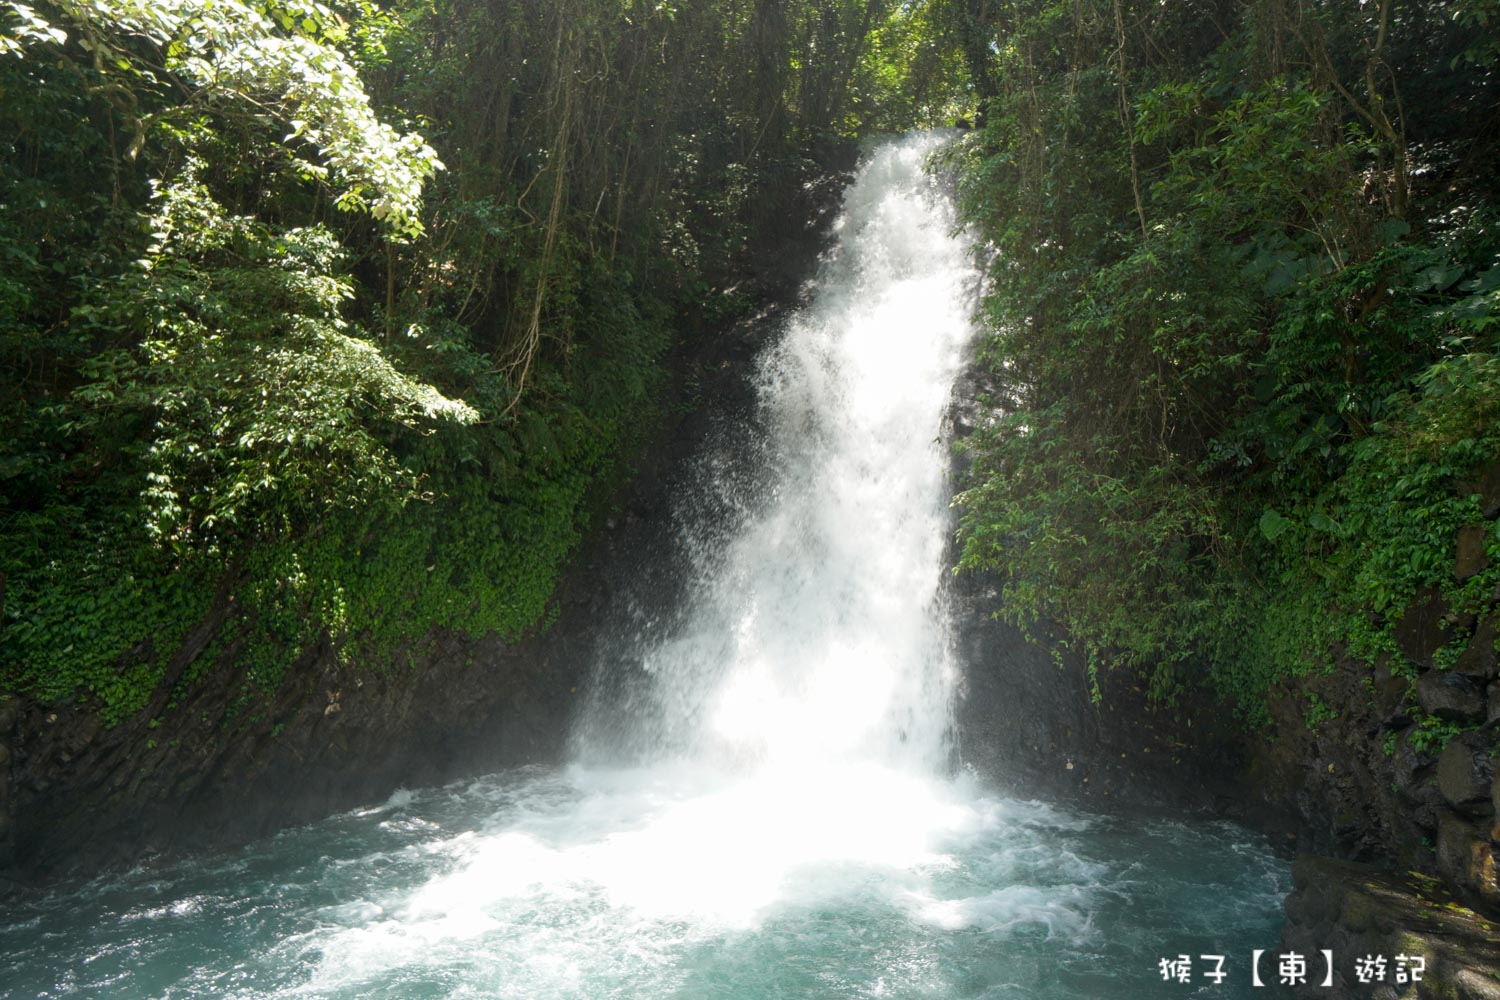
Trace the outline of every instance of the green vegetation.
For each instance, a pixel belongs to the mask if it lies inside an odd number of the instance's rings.
[[[369,0],[59,0],[0,4],[0,685],[55,703],[80,701],[114,723],[202,679],[225,648],[249,674],[248,699],[276,689],[301,651],[326,638],[349,665],[398,663],[442,630],[513,637],[544,622],[557,577],[599,497],[657,415],[669,348],[751,305],[732,293],[753,251],[786,225],[785,201],[818,169],[809,151],[874,129],[938,123],[960,112],[963,62],[941,35],[941,5],[832,2],[693,3]],[[236,610],[196,663],[168,667],[183,639],[219,600]]]
[[[1203,678],[1259,719],[1270,682],[1345,649],[1366,657],[1392,648],[1392,622],[1424,587],[1441,587],[1456,611],[1477,610],[1500,581],[1500,561],[1460,585],[1451,574],[1454,530],[1480,520],[1476,498],[1456,488],[1500,452],[1500,205],[1494,185],[1499,6],[1492,0],[1400,5],[1391,0],[1068,0],[748,0],[736,2],[357,0],[59,0],[0,7],[0,689],[88,704],[113,723],[199,680],[231,645],[258,693],[275,690],[300,651],[326,638],[346,664],[396,663],[443,630],[513,637],[546,621],[556,579],[596,503],[660,411],[669,352],[685,337],[708,335],[752,304],[734,291],[751,257],[788,227],[786,207],[828,145],[884,130],[969,121],[976,127],[954,148],[964,214],[994,254],[985,306],[998,417],[972,439],[973,475],[960,498],[964,566],[1001,572],[1008,616],[1061,623],[1093,669],[1143,669],[1161,698]],[[197,662],[168,671],[170,656],[218,601],[237,609]]]
[[[1452,738],[1469,728],[1455,722],[1447,721],[1431,716],[1422,716],[1412,730],[1411,744],[1418,752],[1434,754],[1440,753]]]
[[[1366,657],[1393,648],[1392,625],[1422,587],[1441,587],[1457,612],[1478,610],[1500,579],[1494,566],[1460,585],[1452,574],[1455,530],[1481,519],[1474,496],[1456,487],[1500,453],[1500,192],[1495,188],[1498,6],[1489,0],[1421,4],[1296,0],[1164,4],[1109,0],[981,4],[992,40],[984,125],[961,150],[964,211],[997,251],[986,307],[1002,415],[973,439],[974,477],[961,497],[963,564],[1004,574],[1006,613],[1022,622],[1059,621],[1095,670],[1148,670],[1161,698],[1204,679],[1236,701],[1247,720],[1262,719],[1271,680],[1326,662],[1340,648]]]

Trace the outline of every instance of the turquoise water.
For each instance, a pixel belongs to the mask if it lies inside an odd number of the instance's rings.
[[[848,997],[1015,998],[1264,997],[1249,986],[1249,951],[1277,946],[1288,869],[1254,837],[1231,824],[1148,822],[1093,816],[992,796],[962,781],[898,789],[890,813],[863,811],[852,822],[887,822],[850,845],[807,844],[809,829],[788,815],[783,838],[766,829],[737,837],[732,824],[753,825],[758,792],[724,795],[714,775],[663,774],[651,772],[519,771],[414,793],[261,841],[235,854],[131,871],[12,900],[0,922],[1,990],[14,997],[290,997],[741,998]],[[1226,954],[1224,985],[1162,983],[1156,961],[1179,954]]]

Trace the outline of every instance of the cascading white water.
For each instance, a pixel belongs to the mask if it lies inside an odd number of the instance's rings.
[[[589,816],[572,830],[585,836],[576,847],[525,854],[519,869],[602,891],[611,904],[662,918],[692,919],[702,926],[750,926],[785,895],[840,889],[851,865],[907,869],[936,858],[934,834],[962,820],[963,811],[937,778],[946,768],[952,675],[938,594],[949,517],[940,424],[970,330],[975,274],[964,239],[955,235],[951,206],[925,168],[942,137],[926,133],[883,147],[867,162],[848,192],[836,229],[837,245],[820,272],[812,300],[757,365],[767,482],[730,538],[699,543],[689,604],[673,634],[643,652],[649,695],[619,706],[600,704],[580,722],[586,767],[572,775],[609,820],[595,829]],[[608,745],[621,729],[646,758],[625,769],[610,769]],[[521,840],[510,838],[485,872],[516,867]],[[590,746],[594,725],[609,736]],[[743,482],[731,469],[724,483]]]
[[[948,524],[945,453],[936,438],[970,328],[975,276],[965,240],[955,234],[951,206],[925,169],[941,137],[923,135],[885,146],[868,162],[847,193],[833,257],[823,266],[812,303],[790,321],[783,337],[759,362],[758,384],[772,488],[730,540],[698,544],[696,589],[678,633],[645,654],[655,697],[630,705],[631,719],[611,719],[611,729],[645,730],[654,757],[708,757],[746,767],[783,766],[795,770],[872,761],[931,770],[944,764],[952,675],[937,594]]]
[[[965,997],[1090,1000],[1161,995],[1155,958],[1274,945],[1285,867],[1233,828],[1111,822],[993,797],[946,766],[951,674],[938,591],[947,518],[938,427],[966,338],[973,277],[947,201],[921,169],[938,138],[917,135],[876,151],[848,193],[834,257],[821,272],[813,300],[759,365],[766,474],[729,533],[697,532],[696,577],[678,627],[635,652],[648,686],[604,689],[582,726],[580,762],[560,772],[528,770],[416,792],[262,842],[239,854],[126,873],[15,902],[0,918],[0,995],[139,997],[500,997],[530,1000]],[[1214,995],[1249,998],[1260,993],[1233,981]],[[742,489],[743,476],[723,474],[718,489]]]

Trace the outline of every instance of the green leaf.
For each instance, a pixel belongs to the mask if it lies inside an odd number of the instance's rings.
[[[1431,266],[1423,270],[1418,276],[1416,290],[1431,289],[1437,291],[1443,291],[1451,287],[1464,273],[1464,267],[1446,263]]]
[[[1259,521],[1259,527],[1262,534],[1268,541],[1274,541],[1293,526],[1293,522],[1268,507],[1264,512]]]
[[[1316,531],[1327,533],[1337,533],[1337,525],[1334,521],[1321,511],[1316,511],[1308,517],[1308,523],[1309,527]]]

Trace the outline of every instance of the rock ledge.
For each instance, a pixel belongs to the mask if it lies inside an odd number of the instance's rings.
[[[1312,855],[1301,855],[1293,866],[1294,890],[1286,902],[1287,921],[1283,933],[1283,947],[1308,955],[1331,948],[1335,959],[1335,978],[1332,990],[1316,986],[1297,990],[1297,996],[1383,1000],[1500,1000],[1500,925],[1455,901],[1434,878],[1414,873],[1387,873],[1365,866]],[[1427,964],[1420,983],[1393,984],[1389,972],[1385,983],[1360,984],[1354,963],[1365,956],[1385,956],[1389,965],[1397,954],[1422,956]]]

